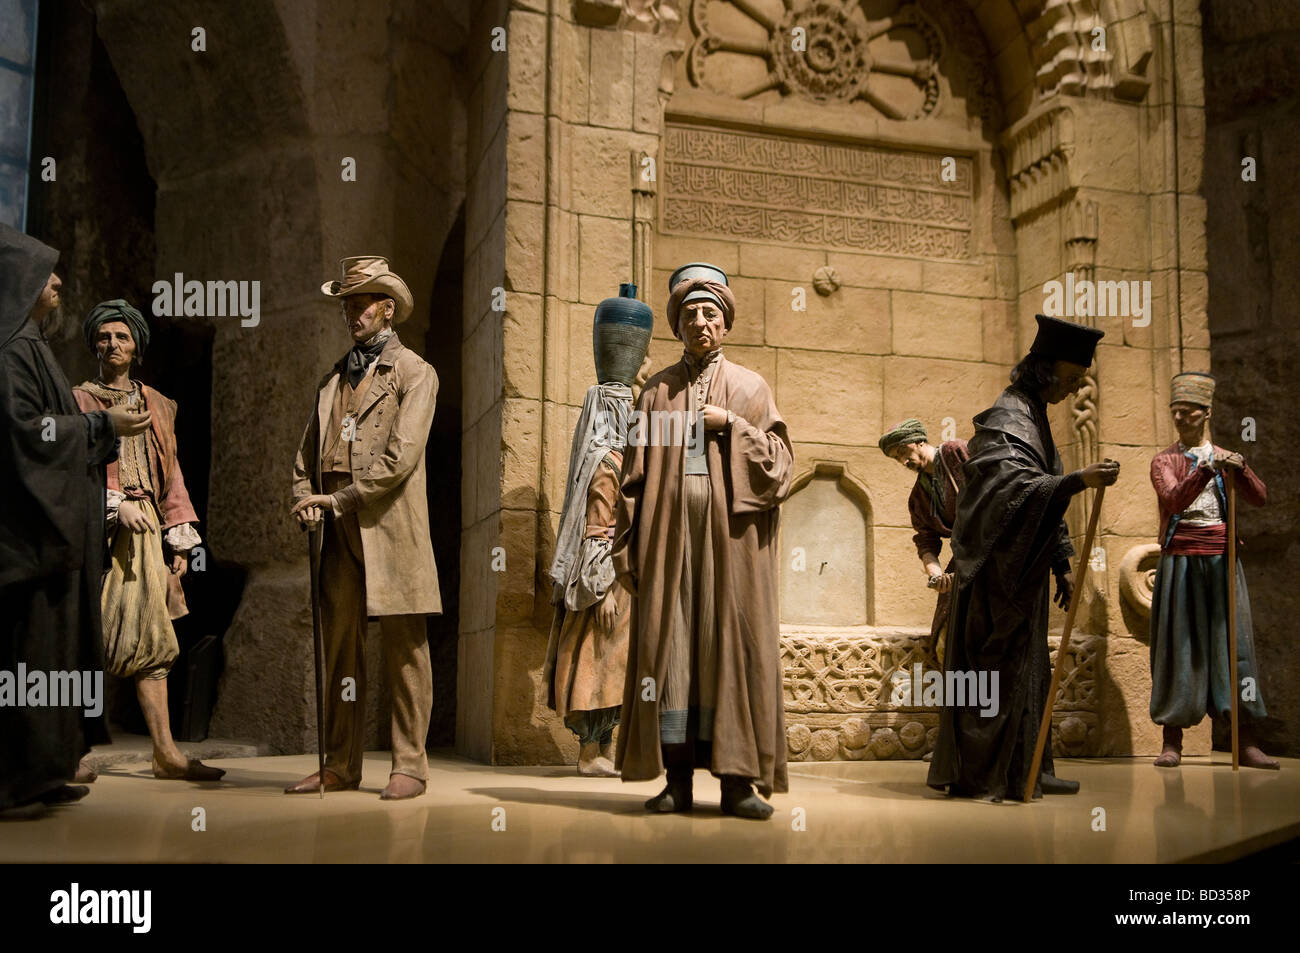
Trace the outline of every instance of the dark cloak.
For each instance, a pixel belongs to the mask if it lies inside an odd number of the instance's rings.
[[[55,250],[19,232],[0,225],[0,494],[5,516],[0,522],[0,670],[16,673],[20,661],[29,672],[92,672],[102,670],[102,638],[99,614],[104,538],[104,464],[116,454],[116,440],[106,413],[82,414],[62,371],[35,322],[28,317],[59,257]],[[0,705],[0,808],[24,803],[73,779],[80,758],[93,745],[109,741],[103,716],[89,718],[82,707],[21,707]]]
[[[1071,496],[1085,487],[1077,474],[1063,476],[1043,401],[1013,387],[1005,390],[991,408],[977,416],[951,541],[957,588],[945,657],[945,670],[998,673],[997,714],[985,718],[977,705],[941,709],[940,728],[927,782],[963,795],[1021,798],[1051,678],[1047,639],[1052,571],[1066,571],[1074,553],[1063,518]],[[1053,774],[1050,738],[1043,758],[1043,774]]]

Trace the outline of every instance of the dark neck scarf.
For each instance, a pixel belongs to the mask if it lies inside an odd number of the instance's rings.
[[[722,350],[720,346],[698,358],[694,357],[689,351],[684,351],[683,358],[692,382],[696,380],[722,357]]]
[[[343,371],[351,387],[356,388],[364,377],[369,368],[382,352],[388,341],[395,334],[390,328],[378,332],[366,341],[356,344],[346,355]]]

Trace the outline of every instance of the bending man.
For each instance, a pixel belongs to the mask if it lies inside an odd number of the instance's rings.
[[[930,587],[938,593],[932,625],[930,647],[939,662],[943,659],[943,639],[950,610],[953,579],[950,560],[947,568],[940,567],[939,558],[943,540],[951,538],[958,496],[965,483],[963,467],[969,456],[967,442],[959,439],[947,441],[936,447],[928,442],[928,435],[920,421],[914,418],[903,422],[879,439],[879,448],[888,456],[917,474],[908,502],[910,519],[914,532],[913,541]]]

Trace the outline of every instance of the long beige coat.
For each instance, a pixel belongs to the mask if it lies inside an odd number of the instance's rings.
[[[788,790],[782,678],[779,655],[777,536],[779,504],[788,496],[793,472],[793,451],[785,426],[763,377],[722,358],[713,374],[707,402],[735,412],[737,420],[721,432],[708,434],[706,449],[711,490],[710,518],[716,587],[717,677],[711,771],[752,778],[762,795]],[[616,573],[630,578],[634,589],[629,654],[616,760],[624,781],[652,780],[663,771],[660,741],[658,689],[666,683],[669,639],[665,638],[685,559],[684,504],[685,446],[628,446],[625,451],[613,555]],[[680,361],[648,380],[636,405],[641,412],[688,410],[688,371]]]
[[[365,563],[367,615],[440,614],[442,606],[429,529],[425,469],[425,450],[434,413],[438,382],[434,369],[392,335],[375,363],[373,379],[363,399],[351,445],[352,484],[336,494],[341,510],[358,514]],[[322,492],[321,461],[325,432],[341,377],[338,364],[320,382],[316,407],[307,425],[294,465],[294,501]]]

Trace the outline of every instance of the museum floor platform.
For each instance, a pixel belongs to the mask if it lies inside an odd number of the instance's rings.
[[[790,793],[774,797],[775,816],[767,823],[724,817],[718,811],[719,782],[697,771],[694,813],[648,817],[641,802],[659,790],[659,782],[624,784],[616,779],[585,779],[560,766],[487,766],[445,754],[431,755],[429,791],[420,799],[391,803],[378,800],[390,764],[386,752],[367,753],[362,790],[317,796],[285,796],[280,789],[315,769],[315,756],[233,757],[208,761],[228,770],[223,782],[205,785],[152,779],[144,759],[108,761],[89,796],[37,820],[6,823],[0,831],[0,862],[255,862],[286,863],[538,862],[749,862],[772,863],[911,862],[1148,863],[1237,860],[1300,837],[1300,759],[1283,759],[1281,772],[1232,771],[1223,754],[1188,759],[1180,770],[1159,770],[1148,759],[1058,760],[1058,775],[1081,780],[1082,793],[1028,804],[955,801],[925,787],[926,764],[916,761],[792,763]]]

